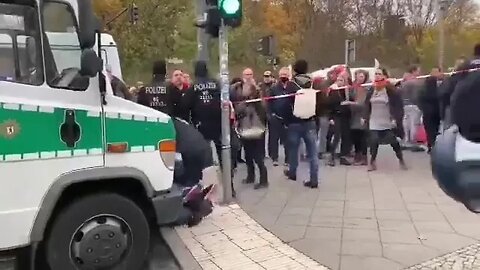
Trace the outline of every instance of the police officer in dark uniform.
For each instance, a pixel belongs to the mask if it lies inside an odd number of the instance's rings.
[[[148,85],[144,86],[139,90],[137,103],[144,105],[172,116],[174,105],[174,99],[171,91],[167,91],[166,74],[166,63],[162,60],[158,60],[153,65],[153,77],[152,82]]]
[[[222,143],[221,142],[221,88],[218,81],[209,77],[208,70],[205,61],[196,61],[194,69],[195,80],[190,89],[191,100],[191,113],[192,121],[197,128],[206,140],[214,142],[216,148],[219,161],[221,162]],[[234,134],[236,134],[231,132],[232,136],[231,140],[232,146],[231,153],[236,154],[237,150],[238,140]],[[236,160],[234,156],[232,159],[232,178]],[[232,181],[232,193],[235,194]]]

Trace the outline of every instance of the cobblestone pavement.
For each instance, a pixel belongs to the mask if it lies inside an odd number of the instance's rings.
[[[282,174],[283,167],[272,167],[271,162],[267,161],[270,185],[268,189],[254,191],[252,186],[239,183],[246,175],[245,165],[240,165],[236,177],[236,185],[239,203],[248,214],[266,229],[294,248],[333,270],[387,270],[404,269],[431,259],[479,242],[480,238],[480,217],[466,210],[464,206],[447,197],[438,187],[431,175],[428,154],[406,152],[405,156],[410,169],[406,171],[401,171],[390,147],[384,146],[379,151],[378,171],[368,173],[365,167],[321,167],[321,182],[318,190],[306,189],[300,182],[308,177],[308,164],[303,161],[298,170],[298,182],[288,181]],[[465,261],[462,257],[473,258],[465,255],[473,251],[469,248],[467,253],[463,252],[453,261]],[[461,268],[428,268],[424,269],[463,269]]]
[[[247,215],[237,204],[229,206],[216,206],[211,216],[206,218],[198,225],[192,228],[182,227],[176,227],[177,233],[202,268],[206,270],[254,270],[258,269],[285,270],[302,270],[311,269],[326,270],[329,268],[324,267],[281,241],[274,235],[267,231],[261,226]]]
[[[408,268],[405,270],[451,270],[449,269],[458,270],[471,270],[480,269],[480,244],[476,244],[469,246],[450,253],[445,255]]]

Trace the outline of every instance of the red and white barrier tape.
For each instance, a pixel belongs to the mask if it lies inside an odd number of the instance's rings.
[[[291,97],[302,94],[300,93],[294,93],[290,94],[286,94],[275,96],[270,96],[261,98],[246,100],[238,102],[236,103],[253,103],[263,101],[279,99],[289,97]],[[350,86],[337,87],[331,90],[340,90],[350,88],[363,87],[368,86],[372,86],[376,83],[372,82],[367,82],[369,83],[359,84],[354,84]],[[443,73],[443,75],[447,76],[451,76],[455,74],[464,73],[468,73],[476,71],[480,71],[480,68],[476,68],[472,69],[464,70],[450,72],[448,73]],[[387,80],[391,82],[389,83],[397,84],[398,82],[403,81],[403,79],[399,79],[393,78],[394,79],[389,79]],[[412,78],[413,79],[423,79],[434,76],[429,74],[430,75],[423,75]],[[313,91],[319,92],[324,91],[329,88],[328,86],[328,88],[320,90],[315,90]]]

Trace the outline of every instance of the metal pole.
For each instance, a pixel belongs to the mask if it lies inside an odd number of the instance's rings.
[[[203,28],[197,28],[197,58],[198,60],[207,62],[209,60],[209,56],[208,45],[209,37],[205,32]],[[206,10],[207,6],[205,0],[197,0],[196,10],[196,14],[198,18],[202,18],[203,21],[206,17]]]
[[[438,27],[439,34],[438,61],[438,65],[443,71],[444,66],[445,48],[445,13],[446,9],[447,1],[443,0],[439,0],[439,16]]]
[[[219,33],[219,50],[221,82],[222,86],[221,92],[222,112],[221,118],[222,144],[222,180],[223,194],[222,203],[227,204],[232,200],[232,190],[231,186],[232,176],[231,160],[232,158],[231,154],[230,131],[230,111],[229,80],[228,57],[228,33],[227,28],[222,19],[222,24]]]

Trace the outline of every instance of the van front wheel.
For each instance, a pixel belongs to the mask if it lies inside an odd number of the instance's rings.
[[[51,270],[88,269],[123,269],[136,270],[141,268],[147,256],[150,241],[150,228],[143,212],[133,201],[120,195],[112,193],[101,193],[86,196],[79,199],[67,206],[58,214],[53,223],[46,240],[46,257]]]

